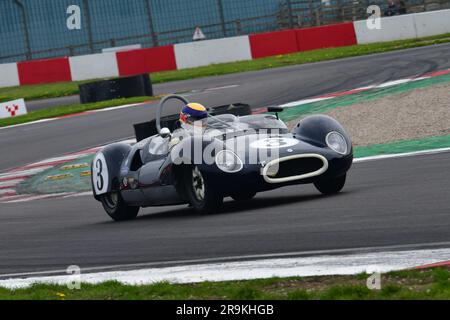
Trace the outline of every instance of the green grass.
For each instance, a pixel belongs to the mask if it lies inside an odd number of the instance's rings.
[[[195,284],[178,284],[160,283],[152,285],[135,286],[123,285],[117,282],[108,282],[96,285],[81,284],[81,290],[71,290],[63,286],[38,284],[25,289],[11,290],[0,288],[0,300],[11,299],[68,300],[86,299],[125,300],[133,300],[152,299],[156,300],[171,299],[183,300],[192,299],[259,300],[273,299],[294,300],[341,300],[398,299],[450,299],[450,273],[448,268],[435,268],[434,269],[401,271],[383,274],[381,280],[381,290],[370,290],[365,286],[368,275],[364,274],[352,276],[337,276],[277,278],[258,280],[219,282],[206,282]]]
[[[279,67],[343,58],[410,48],[442,43],[450,42],[450,33],[436,36],[406,40],[350,46],[346,47],[323,49],[265,58],[249,61],[219,64],[209,66],[187,69],[154,73],[151,76],[153,83],[159,83],[197,78],[211,76],[215,76],[250,71],[254,71]],[[87,81],[81,82],[74,82],[24,86],[7,88],[0,88],[0,102],[22,98],[29,100],[60,97],[78,94],[78,85]]]
[[[130,104],[143,102],[156,99],[155,97],[136,97],[134,98],[122,99],[118,99],[107,101],[95,103],[83,104],[79,104],[66,106],[54,107],[40,110],[32,111],[25,115],[12,118],[0,119],[0,127],[4,127],[44,119],[53,118],[66,115],[80,113],[86,111],[102,109],[110,107],[118,106],[126,104]]]

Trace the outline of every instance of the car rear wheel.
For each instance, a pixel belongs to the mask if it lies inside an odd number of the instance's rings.
[[[223,196],[214,189],[209,182],[204,176],[197,166],[187,167],[184,173],[184,178],[186,191],[188,198],[190,204],[197,212],[205,214],[214,213],[220,210],[223,202]]]
[[[319,180],[314,183],[315,187],[323,194],[327,195],[339,193],[343,188],[345,184],[346,180],[346,175],[336,178]]]
[[[253,199],[256,195],[256,192],[252,192],[248,191],[250,192],[243,192],[235,194],[232,194],[231,197],[234,200],[239,202],[246,201]]]
[[[135,219],[139,213],[140,207],[135,207],[127,205],[121,196],[119,192],[112,192],[101,196],[100,199],[104,209],[111,218],[116,221],[123,221]]]

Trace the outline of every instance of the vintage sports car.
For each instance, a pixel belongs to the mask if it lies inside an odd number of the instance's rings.
[[[177,121],[178,115],[161,117],[164,107],[169,100],[181,101],[184,105],[190,103],[183,96],[171,95],[161,100],[155,121],[146,124],[148,134],[137,133],[139,142],[132,146],[121,143],[111,144],[97,153],[92,163],[92,186],[95,199],[101,202],[108,215],[116,221],[130,220],[136,217],[141,207],[187,204],[200,213],[212,213],[220,210],[224,197],[230,197],[237,201],[251,200],[257,193],[291,185],[313,183],[322,194],[338,193],[344,187],[347,172],[351,167],[353,159],[353,150],[351,141],[343,127],[333,118],[323,115],[314,115],[303,118],[290,133],[285,123],[278,119],[278,113],[283,111],[280,107],[269,108],[267,113],[252,115],[248,106],[243,105],[238,109],[234,105],[209,110],[208,115],[190,130],[181,129]]]

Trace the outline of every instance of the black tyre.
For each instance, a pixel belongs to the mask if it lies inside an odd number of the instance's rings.
[[[249,192],[243,192],[235,194],[232,194],[231,197],[234,200],[239,202],[246,201],[253,199],[256,195],[256,192],[252,192],[248,191]]]
[[[346,175],[337,178],[331,179],[327,179],[319,180],[314,183],[315,187],[323,194],[327,195],[339,193],[343,188],[345,184],[346,180]]]
[[[114,192],[102,195],[100,199],[104,209],[111,218],[116,221],[121,221],[132,220],[136,218],[139,212],[140,207],[135,207],[127,205],[118,192]]]
[[[198,212],[203,214],[207,214],[214,213],[219,211],[223,203],[223,196],[211,187],[207,179],[205,179],[203,175],[197,166],[189,166],[184,171],[184,177],[185,187],[189,202],[194,209]]]

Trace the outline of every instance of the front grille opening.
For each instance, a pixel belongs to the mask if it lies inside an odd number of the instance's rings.
[[[268,177],[277,179],[289,177],[302,175],[310,173],[315,172],[323,168],[324,164],[321,159],[317,158],[309,157],[311,158],[302,158],[289,160],[281,162],[277,164],[272,165],[267,171]]]

